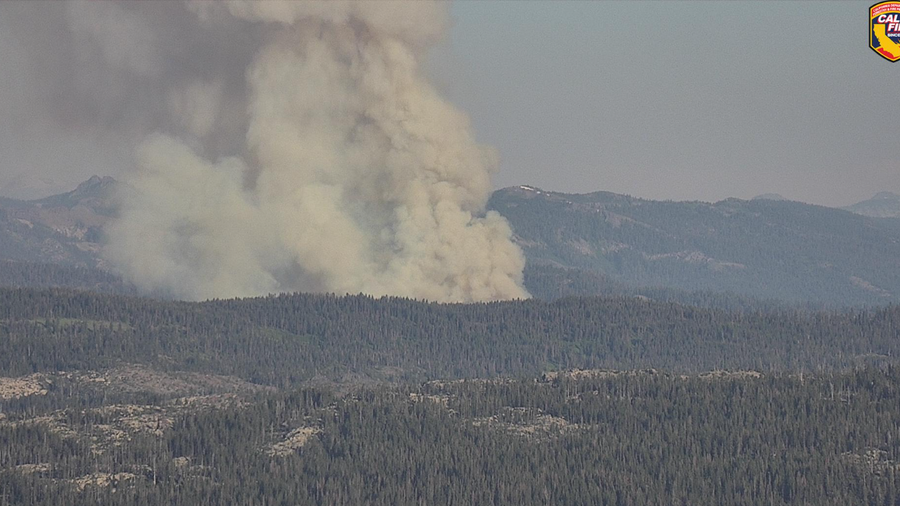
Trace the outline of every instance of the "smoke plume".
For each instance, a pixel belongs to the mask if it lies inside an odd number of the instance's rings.
[[[191,299],[243,296],[298,290],[400,295],[437,301],[478,301],[528,297],[522,286],[523,255],[513,243],[508,223],[495,212],[484,213],[497,154],[475,141],[467,117],[440,96],[420,69],[429,48],[439,41],[447,25],[447,4],[422,2],[312,2],[247,0],[218,3],[200,1],[120,4],[107,2],[67,3],[65,23],[91,74],[69,70],[84,101],[68,108],[57,121],[100,125],[138,146],[120,216],[109,229],[108,259],[139,287]]]

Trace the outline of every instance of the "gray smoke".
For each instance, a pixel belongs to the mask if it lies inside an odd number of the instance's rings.
[[[60,122],[113,131],[119,140],[136,146],[136,167],[126,178],[133,189],[109,232],[108,259],[140,287],[192,299],[254,295],[291,290],[389,294],[439,301],[478,301],[528,297],[522,286],[523,255],[512,242],[509,224],[495,212],[484,213],[497,154],[474,140],[467,117],[438,95],[420,68],[428,49],[440,39],[447,24],[447,4],[423,2],[312,2],[247,0],[230,2],[147,3],[67,2],[64,23],[72,40],[72,57],[82,57],[82,66],[70,70],[69,79],[84,100],[69,111],[51,115]]]

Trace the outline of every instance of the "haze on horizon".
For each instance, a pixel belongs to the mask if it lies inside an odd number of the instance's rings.
[[[731,196],[749,198],[762,193],[778,193],[790,199],[832,206],[846,206],[884,190],[900,193],[900,162],[894,152],[900,108],[893,92],[899,67],[879,58],[866,46],[866,2],[726,2],[632,3],[586,2],[457,2],[452,5],[450,34],[433,51],[427,67],[440,91],[471,118],[478,142],[497,147],[501,162],[493,181],[495,187],[526,184],[564,192],[610,191],[657,199],[714,201]],[[131,129],[109,128],[112,116],[134,114],[133,108],[103,110],[81,117],[90,104],[70,104],[61,121],[50,109],[73,99],[71,87],[91,84],[68,82],[56,68],[77,63],[62,59],[71,53],[58,46],[58,17],[27,17],[41,24],[21,25],[21,11],[63,9],[52,3],[34,4],[13,1],[0,3],[0,125],[0,187],[22,173],[70,188],[95,173],[117,176],[133,167],[134,138],[145,135],[140,120],[129,125]],[[126,24],[129,36],[138,40],[147,33]]]

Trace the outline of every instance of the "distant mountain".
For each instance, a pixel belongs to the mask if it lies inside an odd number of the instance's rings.
[[[776,193],[766,193],[753,197],[752,200],[764,200],[783,201],[788,200],[781,195]]]
[[[841,210],[789,201],[728,199],[717,203],[653,201],[605,192],[576,195],[545,191],[534,187],[520,186],[496,191],[488,206],[507,217],[527,258],[529,289],[538,294],[555,284],[554,293],[561,296],[568,285],[583,294],[595,286],[600,293],[643,287],[692,292],[726,292],[740,296],[795,302],[834,305],[900,303],[900,220],[877,220]]]
[[[0,260],[65,265],[89,268],[103,267],[99,256],[103,235],[103,227],[115,214],[114,192],[118,184],[113,178],[94,176],[71,191],[37,200],[27,201],[0,198]]]
[[[730,309],[769,309],[781,301],[813,307],[900,303],[900,219],[873,219],[842,210],[766,198],[750,200],[729,199],[717,203],[653,201],[605,192],[578,195],[550,192],[525,185],[496,191],[488,206],[506,216],[527,259],[525,282],[531,294],[547,300],[574,295],[636,296],[702,306]],[[30,201],[0,198],[0,284],[19,286],[62,286],[131,293],[135,290],[108,273],[101,255],[105,225],[115,216],[121,185],[112,178],[94,176],[69,192]],[[884,193],[878,200],[890,201]]]
[[[73,209],[80,206],[87,208],[106,216],[112,216],[115,211],[114,193],[118,185],[117,181],[109,176],[102,177],[95,175],[86,181],[78,185],[74,190],[31,201],[42,208],[62,208]]]
[[[890,192],[879,192],[872,198],[844,208],[846,210],[865,216],[880,218],[900,218],[900,195]]]

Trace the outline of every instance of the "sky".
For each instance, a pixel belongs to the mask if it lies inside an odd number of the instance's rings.
[[[440,91],[470,118],[478,141],[495,147],[501,161],[492,181],[495,187],[525,184],[562,192],[608,191],[655,199],[715,201],[729,197],[750,198],[761,193],[778,193],[790,199],[830,206],[847,206],[881,191],[900,192],[900,159],[897,155],[900,111],[897,89],[900,64],[881,59],[868,47],[867,2],[490,2],[458,1],[451,6],[451,26],[445,39],[433,49],[426,68]],[[66,28],[65,8],[54,2],[1,2],[0,15],[0,194],[14,182],[43,180],[50,189],[70,187],[93,174],[117,176],[131,168],[135,139],[144,133],[121,127],[118,118],[137,113],[125,101],[154,102],[154,89],[132,89],[126,76],[108,92],[112,106],[69,95],[66,85],[107,88],[110,83],[91,83],[75,70],[65,75],[82,79],[74,84],[58,77],[58,67],[91,66],[56,35]],[[137,74],[154,74],[153,59],[139,54],[143,32],[123,17],[123,32],[99,34],[111,40],[120,36],[131,42],[104,56]],[[144,124],[141,116],[128,125]]]
[[[449,45],[436,52],[432,68],[447,95],[470,115],[480,140],[496,146],[502,156],[496,186],[527,184],[564,192],[610,191],[657,199],[713,201],[729,197],[747,198],[770,192],[811,203],[841,207],[870,197],[878,191],[900,192],[900,156],[896,155],[900,131],[900,95],[897,91],[900,65],[880,58],[867,45],[868,2],[462,2],[453,4]]]

